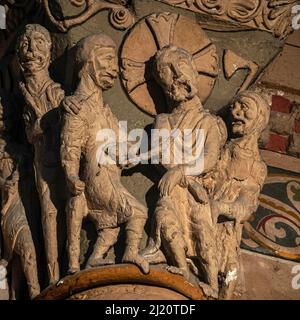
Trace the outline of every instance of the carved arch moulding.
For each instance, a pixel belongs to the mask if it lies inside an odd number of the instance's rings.
[[[198,13],[210,15],[220,20],[227,21],[246,27],[253,29],[259,29],[273,33],[276,37],[285,38],[288,34],[292,32],[292,7],[300,2],[296,0],[226,0],[156,0],[175,7],[179,7],[185,9]]]

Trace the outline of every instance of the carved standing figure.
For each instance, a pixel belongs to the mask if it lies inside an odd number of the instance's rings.
[[[79,262],[80,244],[80,231],[83,219],[87,214],[94,223],[98,233],[98,237],[92,254],[88,260],[87,267],[92,267],[112,263],[106,256],[110,248],[116,243],[121,224],[125,224],[126,238],[125,251],[122,262],[136,263],[146,274],[149,270],[148,263],[138,252],[147,215],[147,210],[126,189],[121,183],[120,179],[121,173],[120,168],[115,164],[105,165],[98,162],[97,153],[103,142],[97,140],[97,133],[102,129],[112,129],[118,137],[119,131],[118,122],[109,108],[103,101],[103,91],[111,88],[118,73],[118,68],[114,42],[107,35],[99,34],[86,37],[77,44],[77,61],[80,69],[79,76],[80,81],[74,96],[66,98],[65,108],[70,111],[69,106],[74,106],[75,112],[66,112],[64,116],[64,123],[62,131],[62,141],[61,154],[62,162],[71,195],[67,216],[68,222],[68,238],[69,272],[73,273],[80,270]]]
[[[64,212],[58,208],[64,206],[63,191],[61,191],[63,184],[62,173],[60,163],[60,135],[59,106],[64,96],[64,92],[59,85],[50,78],[48,70],[50,64],[51,52],[51,40],[49,32],[42,26],[35,24],[30,24],[25,27],[25,32],[20,36],[17,47],[17,52],[20,66],[25,80],[20,85],[26,104],[24,112],[24,116],[26,125],[26,132],[29,142],[33,144],[35,154],[34,163],[36,179],[36,183],[40,200],[42,215],[42,222],[44,237],[49,282],[53,283],[59,280],[57,220],[58,211]]]
[[[204,267],[207,284],[202,281],[201,285],[208,295],[217,296],[218,289],[215,228],[209,208],[208,199],[204,199],[206,193],[201,185],[197,183],[197,176],[212,170],[219,160],[220,152],[227,139],[227,133],[225,125],[221,119],[205,111],[197,94],[197,71],[191,56],[186,50],[172,46],[167,46],[158,52],[155,58],[154,73],[156,79],[163,89],[169,102],[170,113],[157,115],[153,128],[170,130],[178,129],[182,132],[188,128],[194,133],[202,128],[204,136],[204,168],[190,171],[191,164],[176,165],[171,161],[171,165],[165,165],[167,171],[160,182],[160,196],[155,213],[155,230],[143,255],[151,262],[159,262],[160,250],[161,245],[166,255],[169,266],[169,271],[183,274],[187,279],[191,270],[198,275],[200,269]]]
[[[232,130],[233,137],[227,144],[222,152],[220,161],[215,169],[202,178],[203,184],[208,191],[214,220],[217,225],[217,229],[218,255],[219,273],[223,275],[221,283],[220,298],[231,298],[235,288],[240,271],[240,266],[239,249],[241,240],[243,223],[249,219],[251,214],[256,211],[259,204],[258,198],[267,174],[267,167],[260,155],[258,145],[258,140],[262,132],[266,127],[268,123],[270,114],[270,109],[268,103],[264,97],[257,93],[250,91],[244,91],[236,96],[231,106]]]
[[[12,140],[11,132],[15,125],[9,110],[4,110],[0,100],[0,174],[1,206],[1,213],[0,217],[1,223],[1,232],[3,236],[3,246],[4,250],[1,263],[8,266],[12,273],[11,286],[11,299],[15,299],[19,297],[20,281],[19,265],[16,258],[19,258],[20,264],[25,276],[27,282],[30,298],[35,298],[40,292],[38,277],[36,255],[35,247],[33,241],[31,232],[19,191],[19,186],[20,170],[19,169],[22,165],[22,160],[24,153],[24,148]]]

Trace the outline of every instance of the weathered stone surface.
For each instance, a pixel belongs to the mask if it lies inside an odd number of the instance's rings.
[[[261,80],[263,84],[269,87],[273,87],[284,90],[288,92],[300,94],[300,75],[299,71],[300,52],[300,48],[289,45],[286,45],[283,50],[279,57],[274,60],[266,70]]]
[[[244,292],[240,296],[236,296],[235,299],[240,300],[300,300],[300,289],[293,289],[292,284],[293,278],[297,276],[297,272],[293,273],[292,269],[298,265],[297,263],[281,259],[270,257],[263,255],[242,250],[242,261],[245,278],[244,281]],[[294,282],[299,284],[299,276],[298,281],[295,278]]]

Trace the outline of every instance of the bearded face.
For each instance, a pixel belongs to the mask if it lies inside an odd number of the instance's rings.
[[[160,84],[164,90],[165,94],[174,102],[179,103],[190,99],[194,97],[197,93],[197,84],[195,72],[188,59],[178,59],[177,60],[175,56],[173,59],[165,59],[168,61],[161,61],[158,68],[158,80]]]
[[[103,90],[107,90],[113,87],[115,79],[117,78],[118,72],[118,67],[117,58],[115,53],[115,49],[109,47],[107,48],[100,48],[95,50],[95,52],[92,64],[93,68],[90,73],[92,75],[93,79],[97,86],[99,86]]]
[[[28,31],[21,37],[18,51],[19,61],[24,73],[33,74],[44,69],[48,69],[50,62],[50,48],[51,44],[47,40],[43,34],[37,31]]]
[[[240,136],[244,136],[252,133],[253,129],[257,121],[258,115],[258,109],[256,103],[251,98],[242,96],[236,101],[235,101],[231,107],[232,123],[232,129],[234,134]]]

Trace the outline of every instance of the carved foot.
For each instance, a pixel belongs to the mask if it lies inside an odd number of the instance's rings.
[[[68,275],[72,275],[80,271],[80,268],[78,267],[70,267],[68,271],[67,272]]]
[[[154,253],[149,253],[145,250],[141,252],[142,257],[143,257],[151,264],[153,264],[166,263],[166,259],[164,255],[161,250],[158,250]]]
[[[116,262],[112,259],[105,258],[101,258],[93,260],[87,262],[86,266],[86,270],[87,269],[103,266],[108,265],[112,265]]]
[[[32,288],[30,291],[30,299],[32,300],[40,294],[40,289],[36,288],[37,289]]]
[[[218,290],[205,283],[201,282],[198,283],[199,286],[203,291],[206,296],[207,297],[215,299],[218,299]]]
[[[168,266],[167,265],[166,270],[169,272],[173,274],[175,274],[180,275],[184,277],[188,280],[189,279],[189,275],[187,271],[185,269],[176,267],[174,266]]]
[[[130,254],[125,254],[123,257],[122,262],[125,263],[132,263],[136,265],[141,269],[143,273],[148,274],[150,271],[150,269],[148,261],[141,256],[137,254],[136,255]]]

